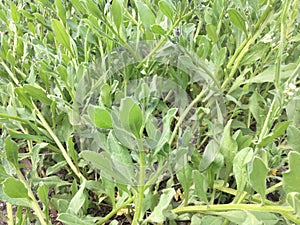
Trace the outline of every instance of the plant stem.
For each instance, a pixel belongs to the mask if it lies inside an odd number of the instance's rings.
[[[145,173],[146,165],[145,154],[142,141],[141,139],[138,139],[139,155],[140,162],[139,181],[137,193],[137,197],[135,203],[135,213],[133,218],[132,225],[138,225],[139,223],[139,219],[141,215],[143,201],[145,188]]]
[[[107,221],[119,211],[123,208],[124,208],[129,204],[133,202],[134,198],[135,197],[132,197],[130,198],[122,204],[120,206],[116,207],[108,214],[102,219],[95,224],[99,225],[105,223]]]
[[[10,225],[14,225],[13,215],[12,206],[10,203],[6,203],[7,216],[8,218],[7,224]]]
[[[208,89],[209,88],[206,88],[202,90],[196,97],[188,106],[179,118],[172,133],[171,137],[169,141],[169,145],[171,145],[176,136],[178,130],[183,121],[187,115],[188,113],[192,108],[206,93]]]
[[[244,210],[257,211],[265,212],[278,213],[289,219],[297,224],[300,224],[300,219],[293,215],[293,209],[289,206],[270,206],[254,204],[225,204],[221,205],[212,205],[208,207],[209,206],[189,206],[177,208],[172,210],[172,212],[176,214],[187,213],[206,213],[218,211],[240,210]]]
[[[58,138],[54,133],[53,131],[41,113],[36,107],[33,103],[33,106],[35,110],[37,116],[41,122],[41,123],[53,139],[57,145],[63,156],[70,167],[71,169],[79,179],[86,180],[86,178],[85,178],[74,164],[72,160],[68,154],[66,150]]]
[[[235,52],[235,53],[230,60],[227,65],[227,69],[231,68],[230,72],[228,76],[225,80],[221,87],[222,91],[224,91],[229,83],[233,77],[239,66],[239,64],[248,50],[250,46],[257,38],[261,33],[267,24],[267,23],[269,19],[272,14],[272,10],[273,8],[272,3],[269,2],[263,14],[258,21],[255,26],[255,32],[253,35],[249,35],[247,39],[245,39],[239,47]]]

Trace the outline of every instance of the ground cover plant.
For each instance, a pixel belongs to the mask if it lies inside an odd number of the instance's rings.
[[[0,224],[79,224],[215,224],[254,224],[300,224],[300,141],[300,102],[299,98],[300,44],[300,1],[258,0],[208,1],[136,0],[77,0],[61,1],[33,0],[11,1],[3,0],[0,4],[1,55],[0,60],[0,120],[1,128],[0,151]]]

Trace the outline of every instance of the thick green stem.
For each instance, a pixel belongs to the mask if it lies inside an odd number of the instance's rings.
[[[13,215],[12,206],[10,203],[6,203],[7,217],[8,218],[7,223],[9,225],[14,225],[14,221],[13,217],[14,219]]]
[[[177,208],[172,210],[172,212],[176,214],[187,213],[206,213],[220,211],[241,210],[259,211],[264,212],[278,213],[289,219],[297,224],[300,224],[300,219],[293,215],[293,209],[289,206],[268,206],[264,205],[248,204],[225,204],[221,205],[212,205],[208,207],[209,206],[189,206]]]
[[[142,141],[141,139],[138,140],[139,154],[140,166],[139,177],[139,181],[136,199],[135,204],[135,212],[134,217],[132,223],[134,225],[138,225],[139,223],[139,219],[141,215],[142,210],[143,202],[145,187],[145,179],[146,165],[145,154]]]

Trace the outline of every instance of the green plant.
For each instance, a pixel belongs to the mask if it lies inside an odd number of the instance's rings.
[[[1,1],[0,6],[1,53],[0,64],[0,119],[1,129],[0,156],[0,200],[6,203],[5,221],[9,224],[49,224],[59,221],[65,224],[117,224],[120,219],[132,224],[176,224],[180,221],[188,221],[194,224],[299,224],[299,180],[297,176],[299,161],[299,67],[300,63],[299,34],[299,2],[270,0],[199,1],[145,0],[130,1],[60,0],[51,1],[39,0],[33,2],[25,1]]]

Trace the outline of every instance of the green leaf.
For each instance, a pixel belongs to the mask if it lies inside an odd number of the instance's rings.
[[[277,138],[284,134],[290,123],[290,121],[283,121],[285,122],[280,122],[276,124],[271,133],[265,137],[263,139],[260,143],[257,144],[259,148],[260,147],[266,146],[271,143]]]
[[[88,111],[89,116],[96,127],[106,129],[110,129],[113,127],[111,115],[109,111],[105,108],[96,106],[89,106]]]
[[[247,79],[244,83],[250,84],[253,83],[263,83],[268,82],[273,83],[274,81],[275,75],[274,77],[276,67],[275,65],[271,65],[269,66],[259,74],[250,79]],[[283,65],[281,66],[280,79],[286,79],[290,77],[290,76],[296,68],[298,64],[296,63],[289,63],[291,64]]]
[[[59,214],[59,215],[57,219],[63,223],[63,224],[70,225],[93,225],[96,223],[89,221],[91,220],[86,220],[75,215],[68,213],[63,213]]]
[[[228,177],[231,172],[233,164],[233,160],[238,148],[237,142],[231,137],[231,126],[232,120],[229,120],[226,125],[224,129],[223,134],[221,141],[220,151],[224,157],[224,159],[226,166],[226,179],[228,179]]]
[[[160,199],[158,204],[150,215],[146,220],[147,222],[156,223],[163,223],[166,219],[167,215],[166,214],[167,209],[169,206],[176,192],[175,191],[173,188],[166,188],[168,189],[164,189],[162,195],[161,193]]]
[[[52,102],[47,96],[45,92],[42,88],[38,87],[34,87],[33,85],[24,85],[23,88],[24,92],[33,98],[33,99],[38,100],[47,105],[50,105]]]
[[[201,171],[203,171],[207,169],[215,159],[218,153],[219,153],[220,147],[218,143],[214,140],[211,140],[207,145],[205,148],[203,155],[202,161],[201,161],[199,169]]]
[[[10,162],[15,166],[18,167],[18,153],[19,153],[18,149],[19,149],[17,144],[8,137],[7,137],[5,141],[5,147],[6,159]]]
[[[114,22],[118,30],[120,29],[123,19],[123,7],[121,2],[119,1],[121,0],[113,0],[112,5],[112,14]]]
[[[151,24],[151,29],[154,34],[163,35],[167,34],[166,33],[166,29],[165,31],[160,25],[156,24],[152,25]]]
[[[287,137],[288,145],[295,151],[296,151],[300,152],[300,131],[297,127],[293,126],[289,126],[287,130]]]
[[[197,170],[194,170],[193,173],[193,177],[195,188],[195,193],[201,201],[203,201],[207,204],[208,204],[207,195],[208,186],[208,182],[206,176],[202,175],[204,174]]]
[[[55,19],[53,19],[52,22],[52,27],[54,34],[55,37],[57,42],[61,44],[67,49],[71,52],[72,52],[71,43],[71,38],[69,34],[67,33],[66,29],[62,24],[61,22]]]
[[[237,185],[237,190],[239,191],[243,191],[246,185],[247,179],[247,163],[249,163],[252,159],[253,155],[253,151],[252,148],[247,147],[238,152],[235,157],[233,161],[233,170],[235,177]]]
[[[9,203],[13,205],[20,206],[29,207],[30,209],[31,205],[31,200],[27,198],[11,198],[4,193],[3,187],[3,183],[0,183],[0,199],[5,202]]]
[[[250,182],[254,190],[261,195],[262,200],[264,201],[266,192],[266,181],[267,175],[269,170],[262,159],[256,156],[255,156],[253,161],[252,164],[252,169],[250,172]]]
[[[283,186],[286,192],[288,193],[292,192],[296,192],[300,193],[300,178],[299,174],[300,168],[300,153],[292,151],[288,154],[289,168],[289,170],[283,173]]]
[[[97,4],[95,4],[93,0],[87,0],[86,3],[87,8],[89,13],[95,17],[99,19],[102,19],[102,14]]]
[[[188,164],[186,164],[176,172],[176,177],[177,177],[179,181],[182,186],[184,192],[185,204],[189,203],[188,202],[188,199],[190,187],[192,180],[192,169],[190,165]]]
[[[216,31],[216,27],[212,24],[207,24],[206,27],[206,31],[209,38],[215,43],[217,43],[218,37]]]
[[[85,14],[86,12],[86,10],[81,3],[80,0],[71,0],[69,1],[73,4],[72,5],[76,11],[82,14]]]
[[[166,16],[171,20],[169,21],[173,21],[173,17],[175,8],[173,4],[172,3],[172,2],[166,0],[162,0],[158,3],[160,11]]]
[[[46,186],[48,185],[43,184],[38,188],[37,193],[38,196],[41,201],[42,202],[46,205],[48,205],[49,199],[48,200],[49,188]]]
[[[145,27],[150,28],[151,26],[151,25],[155,24],[155,17],[151,10],[150,10],[146,4],[145,4],[140,0],[138,0],[136,3],[137,8],[140,19],[144,25]]]
[[[108,134],[107,142],[108,150],[112,157],[118,161],[128,165],[128,166],[132,164],[132,160],[130,155],[127,149],[122,146],[118,143],[116,139],[113,135],[113,131]]]
[[[93,167],[102,171],[104,176],[109,179],[114,179],[118,182],[119,182],[127,184],[132,184],[132,174],[131,176],[127,176],[122,172],[124,171],[120,171],[118,165],[115,165],[112,160],[109,154],[106,152],[97,153],[92,151],[82,151],[80,155],[87,161],[91,163]]]
[[[242,17],[235,9],[232,8],[228,10],[229,19],[230,19],[232,23],[240,29],[247,35],[246,24],[243,18]]]
[[[27,189],[22,182],[14,178],[10,178],[12,177],[8,178],[3,182],[3,190],[6,195],[11,198],[19,198],[30,199],[28,195],[28,191]]]
[[[17,6],[13,3],[10,4],[11,15],[14,22],[17,23],[20,21],[20,13],[18,11]]]
[[[287,197],[287,201],[294,210],[293,210],[295,215],[298,217],[300,217],[300,193],[295,192],[291,192],[289,193],[288,193]]]
[[[78,214],[78,213],[84,204],[85,202],[86,197],[84,192],[86,183],[85,180],[81,185],[79,189],[70,202],[67,212],[71,213],[72,214]]]
[[[131,131],[137,138],[141,138],[141,129],[143,125],[143,117],[142,112],[140,108],[137,104],[134,104],[130,110],[129,112],[129,116],[128,120],[129,122],[129,126],[131,130]]]
[[[59,17],[63,22],[64,24],[66,21],[66,11],[64,5],[63,7],[63,3],[62,0],[55,0],[54,3],[56,7],[57,11],[57,13]]]

